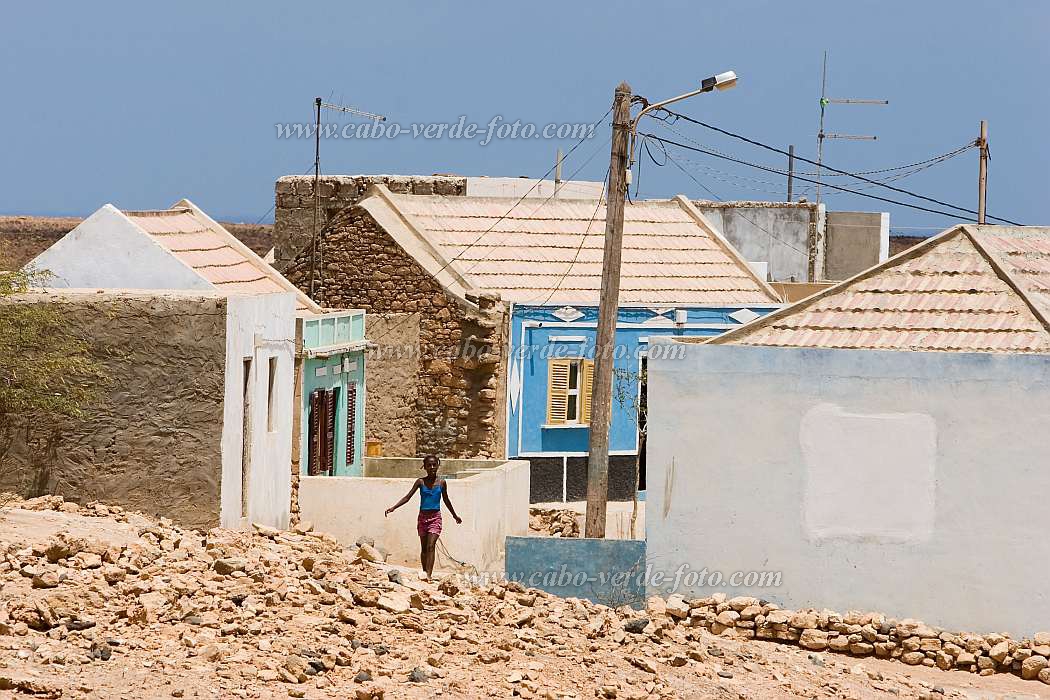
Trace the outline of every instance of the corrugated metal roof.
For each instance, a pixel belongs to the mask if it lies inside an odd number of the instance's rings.
[[[1050,352],[1050,228],[983,226],[958,226],[855,277],[708,342],[712,343],[772,346],[974,352]]]
[[[130,220],[176,257],[221,291],[242,294],[286,293],[297,290],[288,283],[282,283],[266,263],[246,249],[225,229],[201,216],[192,208],[177,206],[167,210],[129,211],[123,212]],[[298,310],[308,310],[309,306],[297,292],[296,306]]]
[[[520,303],[597,303],[600,291],[606,208],[593,200],[552,199],[542,202],[527,199],[401,195],[382,192],[409,224],[462,276],[479,290],[499,293],[504,300]],[[676,200],[644,201],[626,205],[620,303],[690,304],[695,303],[757,304],[779,303],[780,299],[765,283],[757,279],[729,243],[720,237],[687,202]]]

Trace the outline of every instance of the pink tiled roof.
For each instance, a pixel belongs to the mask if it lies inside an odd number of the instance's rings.
[[[522,303],[596,303],[599,298],[605,224],[605,207],[592,200],[551,199],[541,202],[508,198],[452,197],[386,194],[400,212],[477,290],[498,292],[504,300]],[[620,303],[683,304],[693,303],[768,304],[781,302],[773,291],[753,275],[729,243],[702,222],[690,203],[677,200],[644,201],[626,204]]]
[[[844,282],[710,341],[715,344],[980,352],[1050,352],[1050,228],[982,226],[958,226]]]
[[[244,248],[230,233],[199,216],[192,208],[176,207],[167,210],[123,212],[127,217],[166,249],[221,291],[232,293],[264,294],[297,291],[290,283],[282,282],[270,267]],[[297,292],[296,306],[300,311],[309,307]]]

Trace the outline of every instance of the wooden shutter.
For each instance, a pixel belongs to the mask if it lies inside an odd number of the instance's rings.
[[[323,399],[324,391],[319,389],[311,392],[309,399],[309,425],[308,442],[309,456],[307,470],[307,474],[312,476],[320,473],[322,463],[321,458],[323,450],[321,437],[322,427]]]
[[[549,359],[548,364],[548,391],[547,424],[563,424],[567,420],[569,375],[571,360],[565,359]]]
[[[334,475],[335,471],[335,441],[337,410],[339,395],[339,389],[335,388],[326,392],[325,403],[325,442],[324,461],[321,468],[330,475]]]
[[[593,360],[582,360],[581,370],[580,391],[581,418],[580,422],[584,424],[589,424],[591,419],[591,400],[593,383],[594,367]]]
[[[348,467],[353,464],[355,460],[356,424],[356,397],[357,389],[356,384],[352,383],[347,387],[346,452],[346,463]]]

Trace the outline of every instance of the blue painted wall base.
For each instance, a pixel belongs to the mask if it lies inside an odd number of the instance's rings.
[[[645,590],[646,549],[644,540],[622,540],[538,537],[506,537],[506,574],[507,578],[561,597],[575,597],[614,607],[626,604],[638,609],[644,608]]]

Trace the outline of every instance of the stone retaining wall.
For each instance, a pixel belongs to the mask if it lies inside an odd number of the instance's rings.
[[[676,594],[664,600],[655,596],[649,599],[647,607],[650,619],[669,621],[677,624],[704,628],[717,635],[727,635],[789,643],[817,652],[825,651],[895,660],[911,665],[935,666],[943,670],[955,669],[987,675],[998,673],[1013,673],[1027,680],[1038,679],[1050,685],[1050,633],[1036,633],[1032,638],[1014,639],[1002,634],[977,634],[949,631],[911,619],[896,620],[879,613],[850,611],[842,614],[829,610],[787,610],[753,597],[741,596],[727,599],[726,594],[718,593],[713,596],[688,600]]]

